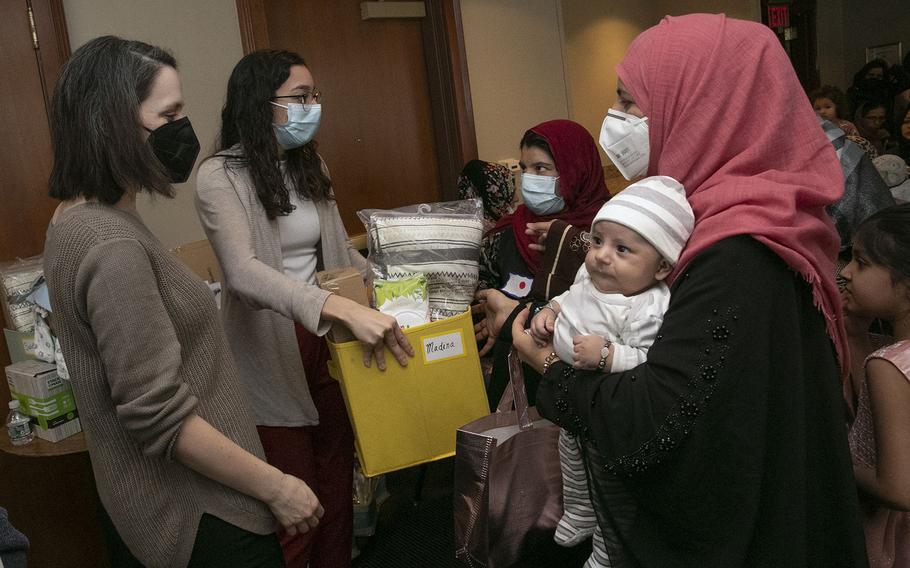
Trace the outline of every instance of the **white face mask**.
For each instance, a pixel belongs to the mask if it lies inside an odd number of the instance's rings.
[[[521,192],[524,205],[537,215],[547,215],[557,213],[565,207],[565,203],[562,197],[556,194],[556,183],[559,177],[546,176],[524,173],[521,179]]]
[[[293,103],[283,105],[270,101],[273,105],[287,109],[288,121],[283,124],[272,124],[278,142],[284,149],[288,150],[302,146],[312,140],[319,126],[321,115],[321,104],[306,104]]]
[[[599,142],[601,146],[623,176],[628,180],[644,175],[648,168],[650,148],[647,118],[641,118],[616,110],[610,109],[603,122]]]

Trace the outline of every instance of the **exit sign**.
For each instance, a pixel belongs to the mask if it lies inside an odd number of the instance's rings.
[[[774,28],[784,28],[789,27],[789,5],[768,5],[768,26]]]

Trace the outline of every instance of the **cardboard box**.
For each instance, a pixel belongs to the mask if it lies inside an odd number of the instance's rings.
[[[55,364],[33,360],[14,363],[6,367],[6,375],[12,398],[19,400],[23,411],[33,417],[36,436],[54,443],[82,431],[70,383],[58,377]]]
[[[208,240],[202,240],[183,244],[178,246],[170,251],[189,267],[202,279],[210,283],[221,282],[222,278],[221,270],[216,256]]]
[[[348,267],[317,272],[316,277],[317,283],[322,289],[352,300],[362,305],[369,307],[369,296],[361,274],[358,270],[352,267]],[[329,338],[336,343],[341,343],[355,340],[353,333],[343,325],[335,323],[329,333]]]
[[[389,351],[385,352],[387,367],[384,372],[378,370],[375,363],[369,368],[364,368],[361,343],[356,341],[345,343],[327,342],[332,358],[329,362],[329,374],[339,381],[354,431],[357,452],[365,475],[373,476],[454,455],[457,428],[490,413],[484,386],[470,311],[459,315],[403,330],[416,353],[406,367],[399,366]]]

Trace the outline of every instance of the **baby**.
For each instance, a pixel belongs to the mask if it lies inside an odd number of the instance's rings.
[[[590,248],[571,288],[551,301],[531,320],[530,333],[538,343],[546,343],[552,337],[555,351],[562,361],[572,361],[575,368],[614,372],[628,370],[646,361],[648,348],[653,344],[669,302],[670,292],[663,280],[669,275],[694,226],[694,216],[682,185],[671,177],[655,176],[634,183],[606,203],[594,218],[590,236]],[[578,443],[574,436],[564,430],[560,432],[559,447],[563,484],[564,514],[557,527],[555,541],[566,546],[572,546],[593,534],[594,550],[585,567],[609,566],[609,562],[588,489],[587,478]]]

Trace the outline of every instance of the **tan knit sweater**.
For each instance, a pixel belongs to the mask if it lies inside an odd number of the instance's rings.
[[[127,546],[142,563],[151,567],[177,567],[189,562],[200,517],[206,512],[254,533],[267,534],[275,529],[275,520],[264,504],[204,477],[173,460],[173,448],[184,419],[195,413],[253,455],[264,455],[244,399],[212,296],[205,284],[164,248],[136,216],[112,207],[91,203],[68,209],[48,231],[45,253],[45,268],[58,335],[68,365],[101,501]]]

